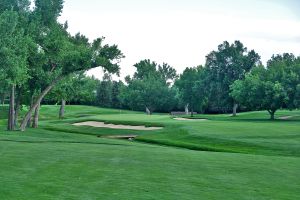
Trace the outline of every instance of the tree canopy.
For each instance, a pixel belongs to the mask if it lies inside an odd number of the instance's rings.
[[[133,78],[128,77],[126,78],[127,86],[123,87],[120,97],[123,103],[127,106],[132,109],[142,110],[146,109],[149,114],[156,110],[161,111],[168,111],[172,108],[175,103],[175,90],[171,88],[171,83],[177,75],[175,69],[171,67],[167,64],[159,65],[156,63],[149,60],[143,60],[133,66],[137,67]]]
[[[267,110],[270,114],[270,118],[274,120],[276,111],[281,108],[286,108],[293,109],[299,107],[299,97],[300,75],[300,67],[299,58],[295,58],[293,54],[285,54],[281,55],[274,56],[268,62],[267,69],[261,66],[254,69],[248,74],[246,76],[245,80],[239,80],[234,83],[231,87],[231,96],[238,102],[250,108],[255,109],[262,109]]]
[[[226,41],[219,45],[217,51],[213,51],[207,55],[206,60],[206,64],[205,66],[209,71],[208,75],[210,80],[209,83],[210,96],[209,97],[209,105],[211,109],[220,112],[227,112],[233,107],[235,103],[229,94],[230,92],[230,85],[235,81],[244,79],[245,74],[260,63],[260,57],[254,50],[248,51],[240,41],[235,41],[232,45]]]

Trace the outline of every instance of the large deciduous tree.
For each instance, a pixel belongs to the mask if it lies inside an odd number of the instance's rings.
[[[233,116],[237,115],[236,114],[237,104],[229,95],[230,91],[230,85],[235,81],[244,79],[245,74],[251,70],[252,68],[260,63],[260,57],[254,50],[248,51],[240,41],[236,41],[232,44],[230,44],[226,41],[218,46],[218,51],[213,51],[207,55],[206,60],[206,66],[209,70],[210,95],[209,99],[209,103],[213,110],[220,112],[228,112],[231,106],[233,112]]]
[[[170,111],[175,103],[175,98],[176,94],[174,89],[171,88],[171,83],[177,75],[175,69],[166,64],[160,65],[156,63],[149,60],[143,60],[133,66],[137,67],[133,78],[127,77],[126,81],[128,85],[121,91],[120,97],[122,100],[123,104],[134,110],[146,110],[147,114],[152,114],[154,110],[163,111]]]
[[[287,108],[291,109],[299,107],[299,99],[300,73],[300,62],[299,58],[295,58],[292,54],[284,54],[283,56],[279,55],[273,57],[269,62],[268,60],[267,68],[261,67],[254,68],[251,73],[247,74],[245,79],[236,81],[231,87],[231,96],[237,101],[246,106],[250,109],[264,109],[268,111],[272,120],[275,119],[275,114],[278,109],[283,108]]]
[[[49,76],[52,80],[49,85],[45,88],[37,98],[29,111],[24,118],[21,126],[21,130],[24,130],[27,122],[31,115],[31,114],[36,108],[47,93],[63,78],[70,74],[75,72],[87,70],[92,68],[101,66],[106,70],[112,73],[118,73],[119,69],[118,61],[123,57],[123,55],[116,45],[111,46],[102,44],[104,39],[104,38],[95,39],[93,43],[89,43],[87,39],[80,35],[76,35],[75,37],[71,37],[64,31],[62,27],[56,26],[49,34],[49,38],[46,38],[47,41],[44,47],[45,51],[52,49],[51,52],[55,52],[54,56],[49,56],[48,61],[45,65],[45,69],[49,71]]]
[[[84,71],[96,67],[102,67],[110,73],[119,73],[119,60],[124,57],[123,55],[116,45],[108,46],[110,45],[103,44],[104,38],[99,38],[90,43],[86,37],[80,34],[78,34],[73,37],[67,32],[67,24],[62,25],[57,22],[57,19],[60,14],[62,9],[63,1],[59,0],[48,0],[46,1],[36,0],[35,5],[35,9],[33,12],[33,19],[38,22],[34,24],[38,27],[35,34],[35,41],[39,51],[43,53],[45,57],[42,67],[42,71],[47,75],[47,79],[48,85],[44,86],[34,100],[34,102],[28,112],[23,119],[20,127],[22,131],[25,130],[26,125],[32,114],[38,107],[46,94],[62,79],[72,73],[80,71]]]

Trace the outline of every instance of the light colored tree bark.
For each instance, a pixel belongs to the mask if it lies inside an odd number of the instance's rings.
[[[189,113],[189,104],[186,104],[185,107],[185,114],[188,115]]]
[[[34,119],[32,124],[32,128],[38,128],[39,117],[40,107],[40,101],[39,103],[35,110],[34,115]]]
[[[146,111],[147,115],[151,115],[151,112],[148,107],[146,107]]]
[[[55,84],[63,78],[63,76],[60,76],[56,78],[48,87],[44,89],[40,95],[38,97],[33,105],[27,113],[23,119],[22,123],[21,124],[20,129],[21,131],[25,131],[26,127],[26,125],[28,121],[32,114],[32,113],[40,103],[42,100],[55,85]]]
[[[59,119],[63,119],[64,117],[65,109],[66,101],[63,99],[62,98],[61,105],[59,113]]]
[[[28,118],[26,126],[29,128],[31,125],[32,117],[32,113],[29,117],[29,120]],[[30,110],[32,108],[34,101],[34,95],[32,95],[31,97],[30,106]]]
[[[233,111],[232,116],[235,117],[237,116],[237,112],[238,104],[235,103],[233,107]]]

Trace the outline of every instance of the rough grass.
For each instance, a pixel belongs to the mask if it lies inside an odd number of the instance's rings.
[[[258,199],[300,199],[300,125],[300,111],[279,111],[277,116],[296,116],[287,120],[268,121],[268,112],[259,112],[243,113],[235,118],[225,115],[199,115],[195,117],[208,117],[208,121],[175,121],[168,115],[159,115],[147,116],[142,113],[114,110],[83,106],[66,106],[66,120],[57,120],[59,106],[43,106],[41,112],[42,118],[39,129],[28,129],[24,134],[17,131],[10,133],[5,131],[5,115],[0,114],[0,199],[27,199],[160,199],[235,199],[239,200]],[[135,125],[145,124],[151,126],[155,125],[164,126],[164,130],[150,131],[118,130],[89,127],[77,127],[70,125],[75,122],[87,121],[91,119],[111,123]],[[121,135],[124,134],[139,134],[137,141],[116,140],[95,137],[105,135]]]

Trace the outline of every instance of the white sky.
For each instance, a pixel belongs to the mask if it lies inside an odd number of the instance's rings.
[[[185,68],[205,64],[205,56],[225,40],[229,41],[240,40],[249,50],[253,49],[260,54],[264,63],[274,54],[288,52],[300,56],[300,0],[171,0],[78,0],[65,0],[64,12],[60,18],[61,22],[68,21],[69,25],[69,31],[74,34],[80,32],[92,39],[102,36],[106,36],[106,42],[110,44],[117,44],[126,57],[121,64],[121,78],[134,73],[133,65],[143,59],[150,59],[159,63],[166,62],[175,68],[180,74]],[[101,69],[95,69],[87,73],[101,79],[103,74]]]

